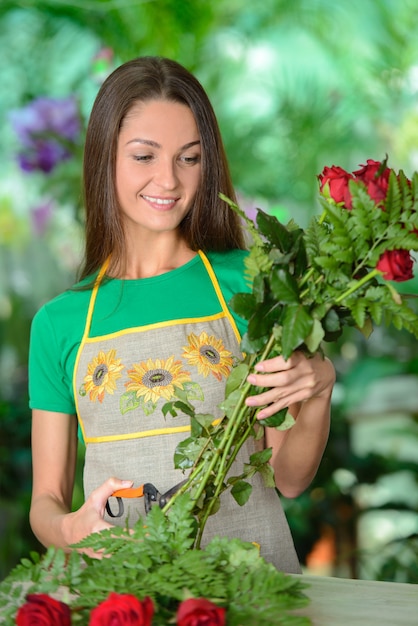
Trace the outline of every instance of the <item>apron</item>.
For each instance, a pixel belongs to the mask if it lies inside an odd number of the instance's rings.
[[[184,472],[174,467],[174,453],[177,445],[190,435],[190,417],[179,412],[177,416],[165,415],[161,409],[165,403],[176,399],[176,390],[182,390],[199,413],[208,413],[220,418],[218,406],[224,398],[226,379],[235,363],[241,359],[240,336],[234,320],[226,304],[214,272],[206,256],[198,252],[209,278],[208,284],[219,304],[219,312],[193,318],[177,319],[120,330],[106,335],[90,337],[90,332],[98,290],[105,275],[107,264],[102,267],[92,291],[83,337],[78,351],[74,372],[74,394],[79,422],[86,446],[85,462],[83,478],[85,498],[111,476],[134,481],[134,488],[149,482],[154,484],[161,494],[186,478]],[[216,534],[258,543],[262,555],[283,571],[300,573],[300,568],[287,522],[278,496],[274,489],[265,487],[261,477],[258,473],[251,479],[253,490],[247,505],[239,506],[228,491],[222,495],[220,511],[209,518],[205,528],[202,547]],[[139,518],[144,516],[144,498],[124,500],[124,516],[112,519],[105,513],[105,519],[113,524],[132,527]],[[263,447],[263,442],[256,442],[250,437],[236,458],[237,470],[230,475],[236,475],[253,452]],[[117,511],[116,499],[109,498],[111,509]]]

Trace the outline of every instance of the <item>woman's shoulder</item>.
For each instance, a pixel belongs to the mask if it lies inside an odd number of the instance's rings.
[[[218,252],[211,251],[206,254],[215,272],[219,271],[226,274],[233,274],[235,273],[243,276],[245,269],[245,260],[249,253],[247,250],[237,249],[228,250],[226,251]]]
[[[234,249],[223,252],[208,252],[207,256],[218,279],[222,287],[233,294],[243,291],[249,291],[248,281],[245,273],[246,269],[245,261],[249,254],[248,250]]]
[[[243,265],[245,259],[248,255],[250,251],[243,249],[230,249],[232,250],[220,251],[210,251],[206,253],[211,262],[221,265],[228,265],[230,264]]]
[[[89,279],[75,284],[71,287],[53,297],[41,305],[34,317],[35,322],[41,319],[49,318],[51,322],[58,323],[84,316],[90,300],[91,292],[91,287],[92,281]]]

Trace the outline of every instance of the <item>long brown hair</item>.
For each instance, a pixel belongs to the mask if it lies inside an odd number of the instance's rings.
[[[193,113],[200,137],[202,150],[201,180],[192,209],[180,225],[183,236],[192,250],[221,251],[237,248],[245,249],[245,244],[240,219],[219,196],[219,191],[235,201],[235,196],[221,135],[213,108],[205,91],[199,81],[183,66],[172,60],[160,57],[139,57],[119,66],[102,84],[93,106],[87,130],[84,154],[84,196],[86,215],[85,254],[80,273],[81,279],[95,272],[111,254],[112,268],[122,272],[126,262],[124,231],[116,191],[115,170],[118,138],[122,123],[127,114],[136,103],[158,99],[169,100],[187,105]]]

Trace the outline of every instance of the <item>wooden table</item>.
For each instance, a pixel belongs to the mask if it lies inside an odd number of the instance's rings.
[[[310,604],[296,613],[310,617],[313,626],[418,626],[418,585],[410,584],[359,580],[303,575],[301,579],[310,586],[304,591],[311,600]]]

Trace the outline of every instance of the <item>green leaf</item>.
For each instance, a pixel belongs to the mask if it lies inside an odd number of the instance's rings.
[[[227,396],[235,390],[242,386],[245,382],[250,370],[250,366],[246,363],[242,362],[232,369],[227,379],[226,383],[225,396]]]
[[[317,351],[321,343],[325,336],[325,332],[321,323],[318,319],[314,318],[313,322],[313,326],[311,331],[309,335],[305,338],[305,343],[311,354]]]
[[[289,411],[286,411],[286,413],[285,418],[280,425],[275,428],[278,430],[283,430],[281,431],[287,430],[293,427],[295,423],[295,419],[294,418]]]
[[[173,417],[177,417],[179,411],[191,417],[195,416],[195,412],[194,408],[187,400],[184,402],[180,400],[173,400],[175,401],[168,402],[163,405],[162,410],[163,415],[166,416],[169,412]],[[186,400],[186,395],[184,392],[183,396]],[[154,409],[155,411],[155,404]]]
[[[289,233],[285,227],[273,216],[266,213],[260,209],[258,209],[256,220],[257,225],[260,231],[267,239],[270,242],[275,246],[279,248],[282,252],[286,252],[291,241]]]
[[[177,445],[174,455],[174,464],[175,468],[184,470],[191,468],[201,452],[207,440],[205,437],[200,438],[188,437]]]
[[[282,353],[284,358],[287,359],[295,349],[305,342],[311,331],[313,326],[313,319],[305,308],[301,305],[289,305],[286,310],[283,322],[282,347]]]
[[[333,308],[328,311],[323,320],[323,326],[325,331],[332,333],[339,331],[341,327],[340,318],[336,310]]]
[[[266,448],[264,449],[256,452],[250,455],[250,457],[249,461],[251,465],[256,466],[262,465],[270,460],[272,455],[272,449],[270,448]]]
[[[175,401],[173,404],[175,408],[179,410],[185,414],[191,417],[192,417],[196,414],[192,406],[191,408],[190,405],[184,402],[180,401]]]
[[[265,463],[265,464],[258,467],[258,471],[261,475],[263,479],[264,485],[269,488],[275,488],[276,484],[275,483],[275,479],[273,467],[268,463]]]
[[[248,320],[252,316],[257,305],[256,299],[253,294],[247,293],[238,293],[232,297],[230,301],[230,305],[233,311],[238,315],[244,319]]]
[[[253,282],[253,295],[257,303],[257,304],[263,302],[266,294],[266,278],[270,272],[270,266],[267,276],[263,272],[255,276]]]
[[[237,404],[242,402],[242,394],[240,389],[236,389],[226,397],[219,406],[220,410],[224,412],[227,417],[231,417],[235,410],[237,406]]]
[[[247,333],[251,340],[257,339],[269,335],[273,326],[280,323],[283,307],[284,306],[280,303],[270,299],[258,305],[256,310],[252,317],[249,320]]]
[[[245,481],[239,481],[233,485],[231,489],[231,493],[237,503],[242,506],[247,502],[251,494],[252,490],[252,485]]]
[[[202,414],[199,413],[195,414],[193,419],[201,425],[205,430],[209,430],[210,426],[213,424],[214,420],[214,416],[211,414]]]
[[[284,408],[275,414],[269,417],[258,420],[259,424],[263,426],[278,428],[282,425],[286,418],[288,412],[288,408]]]
[[[248,333],[245,333],[240,343],[240,347],[243,353],[248,354],[255,354],[262,351],[265,346],[268,339],[267,335],[254,339],[249,337]]]
[[[299,297],[297,281],[292,277],[287,269],[281,268],[277,268],[272,272],[270,282],[271,280],[271,285],[272,293],[279,303],[284,304],[290,304],[299,302]]]

